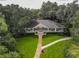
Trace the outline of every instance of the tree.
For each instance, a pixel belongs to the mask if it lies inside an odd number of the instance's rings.
[[[73,38],[74,41],[79,42],[79,38],[78,40],[79,36],[79,11],[77,11],[75,17],[74,15],[72,24],[73,26],[71,30],[71,34]]]
[[[70,28],[72,28],[72,24],[71,23],[73,19],[73,17],[75,14],[77,10],[79,10],[78,4],[76,4],[77,0],[76,2],[73,1],[72,3],[68,3],[64,8],[64,4],[63,6],[62,4],[57,12],[57,18],[59,19],[60,23],[64,25],[66,27],[65,32],[68,34],[66,35],[70,35]],[[74,2],[74,3],[73,4],[73,2]]]
[[[11,52],[4,54],[4,57],[7,58],[20,58],[20,57],[19,53],[15,52]]]
[[[20,57],[20,55],[16,52],[15,45],[16,42],[12,35],[9,33],[8,32],[8,27],[3,17],[0,16],[0,58],[9,57]],[[12,52],[14,53],[11,53]]]
[[[32,9],[30,10],[31,12],[31,16],[29,16],[33,19],[36,19],[41,18],[39,14],[40,14],[40,10],[38,9]]]
[[[8,52],[8,50],[5,46],[1,46],[0,44],[0,54],[4,54],[4,53]]]
[[[13,51],[8,51],[10,50],[5,47],[6,46],[1,46],[0,44],[0,58],[19,58],[20,57],[19,53],[18,53],[15,51],[11,52]]]
[[[27,25],[27,22],[31,19],[29,17],[25,16],[21,18],[18,23],[18,27],[21,27],[25,25],[26,23]]]
[[[72,43],[68,49],[68,54],[67,52],[68,57],[72,57],[77,58],[79,57],[79,46],[78,48],[79,44],[79,11],[77,11],[73,18],[72,22],[71,22],[73,26],[71,29],[72,42]]]
[[[4,40],[1,41],[2,45],[6,46],[10,51],[15,51],[17,49],[15,47],[16,43],[15,39],[12,37],[10,33],[5,34],[7,35],[2,36],[2,39]]]
[[[59,23],[64,24],[65,22],[65,16],[64,11],[66,7],[65,5],[60,5],[56,13],[56,17],[57,17]]]
[[[56,20],[53,18],[56,18],[56,15],[55,14],[58,9],[57,3],[55,3],[57,2],[53,3],[49,1],[47,3],[43,2],[41,9],[41,17],[44,19],[49,19]]]
[[[4,18],[0,16],[0,33],[4,33],[8,31],[8,27],[6,23],[5,22]]]
[[[11,33],[15,33],[18,28],[18,22],[20,22],[21,21],[21,19],[24,19],[25,16],[26,22],[33,17],[31,17],[32,15],[31,14],[32,13],[31,10],[28,9],[27,8],[23,8],[18,6],[18,5],[11,4],[11,5],[2,6],[3,8],[1,8],[1,11],[2,13],[5,16],[5,19],[8,26],[9,30]],[[29,18],[29,19],[28,18]],[[27,19],[28,19],[28,20]]]

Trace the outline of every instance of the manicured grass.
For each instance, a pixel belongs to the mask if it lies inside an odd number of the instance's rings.
[[[62,41],[51,46],[43,50],[45,51],[43,53],[42,51],[41,58],[64,58],[65,56],[65,50],[69,45],[70,47],[71,41],[69,40],[65,41]]]
[[[65,36],[60,35],[56,34],[58,35],[50,34],[46,34],[48,35],[44,35],[43,38],[42,42],[44,46],[45,45],[48,44],[54,41],[64,37]]]
[[[19,52],[20,52],[21,56],[25,58],[25,57],[29,58],[34,57],[35,52],[37,45],[37,36],[31,35],[30,36],[28,35],[25,37],[19,38],[17,41],[16,47]]]
[[[38,40],[36,35],[26,35],[25,37],[17,38],[17,42],[16,47],[17,49],[20,53],[22,57],[27,58],[33,58],[37,47],[37,40]],[[48,34],[45,36],[43,36],[43,45],[45,45],[49,43],[59,39],[65,36],[60,35]],[[58,46],[57,45],[57,47],[58,47]],[[43,53],[43,55],[44,55],[44,54]]]

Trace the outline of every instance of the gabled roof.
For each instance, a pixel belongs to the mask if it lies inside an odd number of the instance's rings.
[[[50,28],[53,28],[64,27],[64,26],[60,24],[50,20],[37,20],[38,23],[41,23],[46,26]]]
[[[49,28],[47,26],[41,23],[38,24],[38,25],[33,28]]]
[[[64,28],[64,26],[56,22],[49,20],[32,20],[30,24],[27,24],[28,29],[29,28],[32,28],[36,26],[40,23],[44,25],[49,28]]]

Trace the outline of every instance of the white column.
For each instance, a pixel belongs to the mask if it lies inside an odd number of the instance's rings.
[[[56,33],[56,29],[55,27],[55,31]]]

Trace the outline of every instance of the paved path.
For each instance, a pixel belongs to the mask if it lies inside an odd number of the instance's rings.
[[[39,58],[42,50],[42,39],[43,33],[42,32],[38,32],[38,43],[37,47],[34,58]]]
[[[66,37],[61,39],[60,39],[50,43],[42,47],[42,50],[50,46],[62,41],[71,39],[71,37]]]

